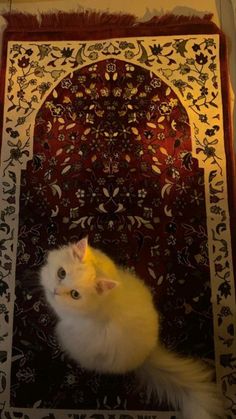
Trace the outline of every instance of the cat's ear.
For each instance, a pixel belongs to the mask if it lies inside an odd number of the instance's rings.
[[[88,237],[85,237],[78,242],[72,245],[73,256],[79,258],[80,261],[82,261],[85,259],[87,251],[88,245]]]
[[[102,295],[107,293],[118,286],[119,284],[118,282],[105,277],[99,277],[96,283],[96,290],[98,294]]]

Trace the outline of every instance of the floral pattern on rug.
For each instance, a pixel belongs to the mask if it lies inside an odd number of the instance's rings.
[[[21,170],[18,237],[11,379],[11,406],[53,409],[156,410],[164,408],[148,402],[142,392],[135,394],[136,383],[133,376],[121,377],[102,376],[81,370],[61,352],[53,332],[55,318],[48,308],[41,292],[36,287],[38,271],[44,260],[48,249],[71,240],[77,240],[89,233],[90,242],[105,251],[121,264],[143,277],[152,290],[155,302],[162,315],[161,338],[167,346],[180,352],[199,356],[212,362],[214,356],[213,319],[211,300],[212,275],[209,264],[209,253],[214,256],[214,271],[219,284],[217,292],[219,340],[227,351],[221,354],[221,366],[230,372],[222,379],[223,393],[233,386],[234,374],[232,309],[228,301],[232,297],[230,277],[230,244],[224,235],[228,228],[227,202],[222,199],[225,189],[220,138],[222,124],[218,93],[219,81],[215,50],[217,43],[215,38],[175,39],[171,42],[118,41],[76,44],[64,46],[38,43],[33,45],[13,44],[10,48],[11,64],[9,68],[8,91],[8,115],[5,129],[9,154],[3,159],[4,193],[8,194],[7,205],[3,211],[1,228],[8,236],[9,242],[14,238],[8,216],[13,219],[20,178],[15,169],[16,165]],[[12,271],[11,258],[4,239],[2,245],[4,260],[1,282],[2,296],[1,313],[7,324],[9,313],[5,302],[9,297],[9,286],[6,279]]]
[[[120,263],[137,272],[151,288],[163,315],[162,335],[168,346],[192,352],[207,357],[213,354],[212,312],[209,304],[210,289],[204,197],[203,170],[198,168],[196,159],[192,159],[189,121],[185,110],[174,92],[159,78],[149,71],[116,59],[102,61],[74,72],[70,77],[64,78],[46,99],[35,120],[33,161],[27,164],[27,170],[22,172],[20,221],[18,239],[17,277],[19,281],[16,304],[20,312],[15,311],[13,345],[17,353],[24,354],[14,365],[12,371],[12,384],[14,391],[11,403],[22,407],[29,403],[29,388],[33,405],[40,397],[42,407],[97,408],[103,398],[114,398],[114,393],[127,409],[145,409],[149,407],[140,395],[136,399],[127,397],[127,385],[132,388],[128,378],[125,387],[123,378],[111,378],[107,381],[94,375],[91,393],[91,375],[80,371],[73,375],[74,366],[59,352],[52,329],[53,321],[44,301],[25,293],[25,301],[22,306],[22,292],[26,285],[24,278],[26,271],[35,270],[40,267],[47,249],[89,234],[90,242],[105,250]],[[61,373],[60,378],[52,372],[48,374],[48,364]],[[71,392],[71,385],[80,396],[80,401]],[[54,361],[50,361],[57,349],[57,356]],[[32,345],[38,347],[38,352],[34,353]],[[109,389],[112,380],[113,392]],[[43,384],[47,375],[47,385]]]

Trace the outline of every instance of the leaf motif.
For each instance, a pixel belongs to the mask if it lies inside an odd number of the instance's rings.
[[[76,55],[75,60],[77,63],[77,64],[81,65],[86,61],[82,58],[82,54],[83,52],[85,47],[84,46],[83,44],[80,49],[78,51]]]
[[[174,185],[171,183],[167,183],[162,187],[161,194],[161,195],[163,199],[166,192],[168,196],[169,195],[172,187]]]
[[[63,103],[68,104],[66,103],[71,103],[71,101],[70,97],[66,96],[65,96],[63,100]]]
[[[157,285],[161,285],[164,279],[164,276],[162,275],[158,278]]]
[[[156,279],[156,275],[154,271],[154,270],[149,267],[148,266],[148,271],[150,275],[153,279]]]
[[[91,216],[89,217],[88,218],[88,225],[91,225],[92,219],[95,217]]]
[[[55,68],[56,66],[54,61],[56,60],[50,60],[52,61],[48,62],[48,66],[51,66]]]
[[[17,354],[19,355],[12,356],[11,361],[14,362],[18,360],[23,358],[25,356],[22,354]]]
[[[176,130],[176,121],[174,120],[173,119],[171,123],[171,127],[175,132]]]
[[[96,115],[100,117],[103,117],[104,113],[104,111],[100,110],[95,110]]]
[[[162,130],[165,128],[164,125],[160,124],[158,124],[158,128]]]
[[[49,121],[48,121],[46,126],[47,130],[46,130],[48,134],[51,130],[52,128],[52,123]]]
[[[156,173],[160,174],[161,172],[160,168],[155,165],[153,165],[151,166],[153,171]]]
[[[149,122],[151,119],[151,114],[152,113],[148,112],[146,114],[146,118]]]
[[[65,173],[69,172],[70,168],[71,170],[71,165],[68,165],[65,167],[64,168],[61,172],[62,175],[67,174]]]
[[[66,126],[66,130],[68,130],[74,127],[75,127],[76,124],[74,123],[72,123]]]
[[[151,128],[156,128],[156,124],[149,122],[147,122],[146,125]]]
[[[184,57],[185,57],[185,52],[187,52],[186,47],[186,43],[188,42],[187,38],[186,40],[183,40],[178,43],[178,45],[177,52],[180,53],[181,56]]]
[[[135,127],[131,127],[131,132],[132,130],[133,134],[138,135],[139,133],[138,129]]]
[[[169,209],[167,205],[165,205],[164,210],[166,216],[171,217],[172,217],[172,210],[170,207]]]
[[[167,87],[165,94],[167,97],[171,92],[171,91],[170,87]]]
[[[6,378],[5,373],[2,373],[1,371],[1,383],[0,381],[1,388],[1,392],[5,391],[6,387]]]
[[[154,228],[150,223],[150,222],[139,216],[134,216],[136,217],[129,217],[127,218],[131,219],[132,226],[134,222],[135,219],[138,224],[138,228],[139,227],[143,224],[146,228],[150,229],[154,229]],[[132,223],[132,219],[132,218],[134,219]]]
[[[154,230],[154,227],[152,226],[153,225],[148,222],[145,222],[145,227],[148,229]]]
[[[104,213],[107,213],[106,209],[104,208],[104,204],[102,204],[104,203],[100,204],[98,208],[100,209],[98,210]]]
[[[53,96],[54,98],[58,98],[58,94],[56,90],[54,88],[53,92]]]
[[[119,116],[124,117],[122,116],[126,115],[127,112],[125,111],[118,111]]]
[[[159,123],[165,120],[165,116],[160,116],[157,121]]]
[[[87,219],[87,216],[83,216],[85,217],[81,217],[79,221],[79,223],[81,223],[82,228],[85,228],[85,223]]]
[[[56,156],[58,156],[63,152],[63,148],[61,148],[56,151]]]
[[[57,193],[60,199],[62,195],[62,192],[60,186],[56,184],[54,184],[50,185],[50,186],[52,190],[53,195],[55,196]]]
[[[6,223],[0,223],[0,230],[6,232],[6,234],[9,234],[10,230],[10,228],[8,224]],[[5,259],[6,257],[8,255],[5,255]]]
[[[58,117],[58,122],[62,124],[65,124],[65,122],[64,118],[60,117],[59,119]]]
[[[41,404],[42,400],[40,400],[36,401],[33,405],[33,408],[39,408]]]
[[[105,72],[105,78],[108,82],[110,80],[110,76],[109,73]]]
[[[141,41],[138,41],[139,46],[142,52],[141,57],[137,60],[141,63],[146,63],[148,60],[148,56],[147,52],[145,48],[142,44]]]
[[[12,105],[8,108],[7,112],[9,112],[15,109],[16,107],[16,105],[12,104],[14,105]]]
[[[76,224],[73,220],[73,223],[69,225],[69,230],[73,230],[73,229],[77,228],[77,222]],[[69,224],[69,221],[68,222]]]
[[[156,151],[150,144],[148,147],[148,150],[154,154],[156,153]]]
[[[229,353],[225,354],[222,354],[220,357],[220,362],[223,367],[231,367],[229,368],[233,369],[233,364],[235,363],[236,359],[236,358],[235,358],[233,353]]]
[[[7,352],[5,351],[0,351],[0,363],[2,363],[6,361],[7,357]]]
[[[114,189],[112,197],[113,195],[113,197],[117,196],[117,195],[119,191],[119,187],[118,187]]]
[[[115,211],[115,213],[120,212],[122,211],[123,213],[124,209],[124,206],[120,203],[119,202],[118,207]]]
[[[91,129],[92,128],[87,128],[86,130],[85,128],[84,135],[88,135],[90,133]]]
[[[229,324],[227,328],[227,332],[232,336],[234,336],[234,326],[231,322],[231,324]]]
[[[10,147],[14,147],[16,145],[10,140],[8,140],[7,143]]]
[[[168,152],[167,151],[164,147],[160,147],[159,149],[161,153],[167,156],[168,156]]]
[[[127,217],[131,222],[132,227],[133,226],[135,222],[135,220],[133,216],[129,216]]]
[[[59,207],[57,204],[54,210],[52,207],[51,212],[51,217],[56,217],[58,215],[59,211]]]
[[[109,198],[110,196],[108,191],[107,188],[103,188],[103,192],[105,196]]]

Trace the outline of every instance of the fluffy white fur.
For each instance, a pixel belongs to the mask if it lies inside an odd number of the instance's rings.
[[[182,358],[165,350],[159,342],[158,337],[159,319],[149,290],[142,280],[129,272],[117,267],[111,259],[100,251],[88,246],[87,239],[83,239],[79,242],[49,252],[47,262],[41,271],[41,283],[44,287],[46,298],[59,317],[56,329],[57,336],[64,350],[83,367],[88,369],[106,373],[125,373],[129,371],[135,371],[141,383],[147,387],[148,394],[161,400],[166,399],[176,410],[180,409],[184,419],[211,419],[217,417],[223,418],[220,399],[217,394],[215,384],[211,382],[211,373],[203,364],[194,360]],[[59,272],[63,267],[63,273]]]

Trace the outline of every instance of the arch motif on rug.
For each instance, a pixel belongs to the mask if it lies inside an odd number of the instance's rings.
[[[155,300],[165,318],[162,336],[167,345],[181,350],[195,347],[198,353],[209,356],[209,346],[213,352],[213,342],[208,330],[212,328],[210,297],[206,218],[204,199],[204,176],[191,152],[191,130],[188,115],[179,98],[167,83],[152,71],[116,58],[109,58],[84,67],[69,74],[60,81],[46,98],[37,113],[34,128],[33,159],[27,163],[27,170],[22,172],[17,272],[18,279],[25,275],[26,265],[37,269],[42,263],[47,249],[72,240],[77,240],[88,233],[91,244],[104,249],[120,263],[136,271],[152,289]],[[52,331],[53,322],[42,299],[33,323],[31,317],[25,340],[29,339],[29,333],[37,334],[38,344],[43,349],[35,362],[36,376],[40,376],[37,369],[42,368],[43,357],[50,357],[50,352],[58,350]],[[109,391],[110,380],[93,377],[87,373],[79,371],[81,382],[80,390],[85,400],[90,400],[90,408],[96,408],[96,391],[102,400]],[[45,404],[49,398],[54,399],[54,407],[76,406],[75,401],[69,394],[69,384],[64,380],[59,393],[67,395],[56,399],[49,379],[46,396],[41,396]],[[132,385],[132,379],[128,376],[126,384],[123,379],[117,379],[114,390],[122,402],[126,401],[125,388]],[[73,364],[63,362],[58,351],[53,367],[67,377]],[[148,408],[144,400],[134,400],[132,396],[128,402],[127,408]],[[23,313],[17,317],[18,330],[22,330],[22,322],[27,322]],[[19,336],[15,333],[14,346],[22,351]],[[17,394],[20,399],[28,386],[27,382]],[[12,385],[19,375],[13,368]],[[199,323],[199,312],[206,311],[206,315]],[[203,334],[205,343],[200,348],[197,342],[202,341]],[[93,387],[98,379],[99,384],[94,394]],[[25,304],[32,306],[37,301],[31,300]],[[21,281],[17,292],[22,296]],[[93,384],[90,390],[86,390],[91,379]],[[51,375],[53,381],[56,375],[54,369]],[[86,408],[85,401],[81,401],[81,407]],[[30,382],[31,392],[34,386]]]

